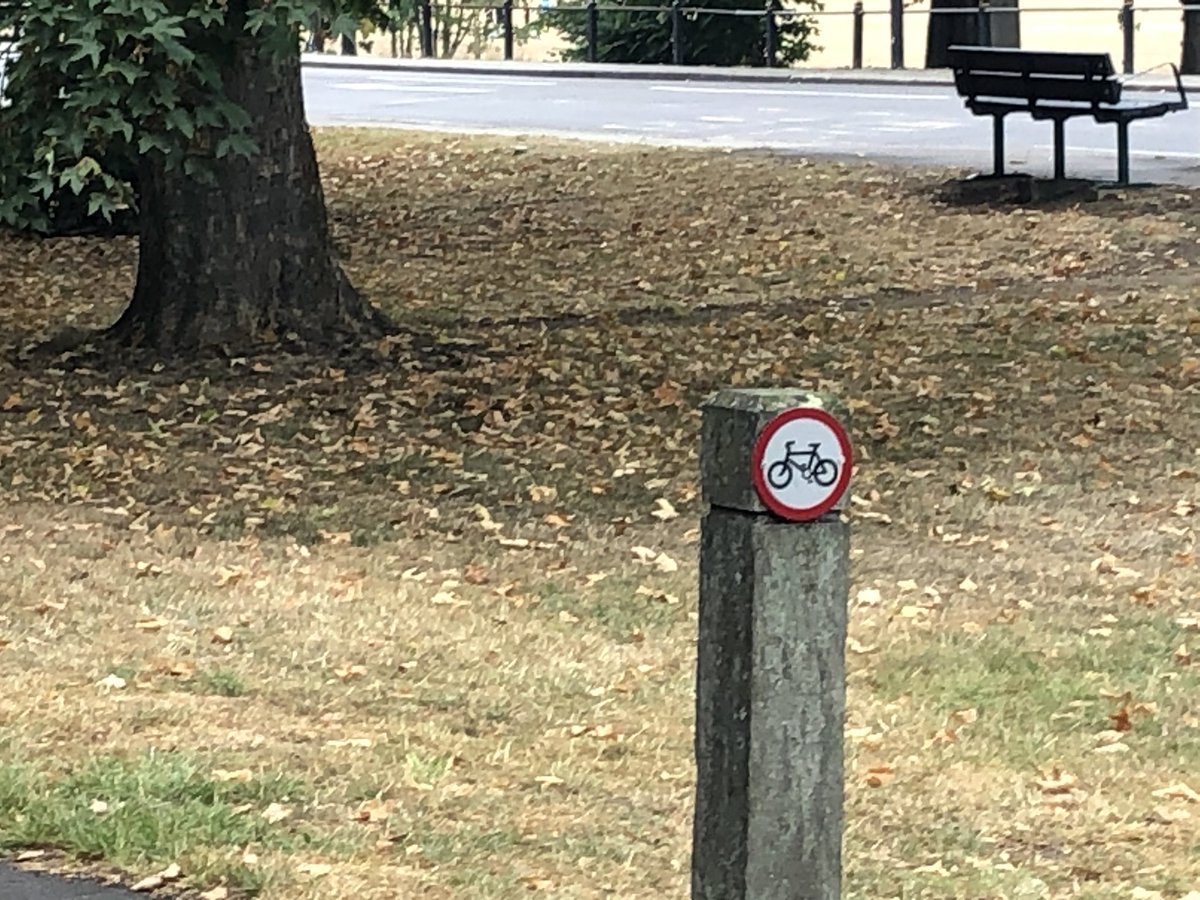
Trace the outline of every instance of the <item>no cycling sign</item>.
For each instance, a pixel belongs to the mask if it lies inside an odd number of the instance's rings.
[[[757,438],[752,457],[752,479],[759,497],[769,510],[782,518],[792,521],[813,521],[833,510],[846,492],[852,473],[852,448],[847,432],[840,422],[822,408],[802,407],[784,411],[768,422]]]

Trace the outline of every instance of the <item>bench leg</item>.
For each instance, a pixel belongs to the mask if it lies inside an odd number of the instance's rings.
[[[1123,185],[1128,185],[1130,174],[1129,170],[1128,121],[1118,121],[1117,126],[1118,139],[1117,143],[1118,165],[1118,172],[1117,183]]]
[[[994,176],[1002,176],[1004,172],[1005,142],[1004,137],[1004,117],[1001,115],[993,115],[993,138],[994,172]]]
[[[1057,180],[1065,179],[1065,149],[1064,130],[1065,120],[1061,119],[1055,119],[1053,123],[1054,127],[1054,178]]]

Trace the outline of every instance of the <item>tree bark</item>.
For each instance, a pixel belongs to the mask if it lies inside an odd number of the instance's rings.
[[[251,156],[235,154],[209,159],[213,179],[196,178],[152,159],[144,163],[139,178],[140,248],[136,287],[129,307],[110,331],[122,343],[174,353],[201,352],[221,348],[231,351],[265,341],[313,348],[358,342],[378,336],[388,329],[387,319],[360,297],[341,270],[330,234],[315,153],[303,106],[298,38],[274,43],[289,50],[270,50],[270,36],[249,36],[233,21],[230,51],[222,71],[227,97],[247,110],[258,152]]]
[[[928,24],[926,52],[926,68],[943,68],[948,66],[948,48],[953,45],[975,46],[981,44],[977,16],[978,0],[933,0]],[[991,34],[990,47],[1020,47],[1018,0],[991,0],[989,25]],[[962,10],[958,12],[938,12],[941,10]]]
[[[1194,10],[1184,9],[1183,14],[1183,30],[1182,55],[1180,70],[1182,74],[1200,74],[1200,10]],[[1196,0],[1184,0],[1185,5],[1191,5]]]

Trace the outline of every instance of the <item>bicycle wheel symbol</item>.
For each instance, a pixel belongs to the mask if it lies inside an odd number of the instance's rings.
[[[821,487],[831,486],[837,481],[840,470],[838,463],[834,459],[820,456],[820,442],[810,442],[808,449],[803,451],[793,450],[795,441],[787,441],[784,448],[785,455],[771,464],[767,469],[766,476],[768,484],[776,490],[785,490],[797,474],[806,483],[814,483]]]

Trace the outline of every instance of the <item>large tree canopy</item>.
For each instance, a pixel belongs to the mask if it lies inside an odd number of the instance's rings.
[[[364,12],[365,0],[337,3],[294,0],[29,0],[20,6],[0,7],[0,30],[14,30],[19,57],[8,68],[7,105],[0,112],[0,224],[38,227],[47,214],[45,200],[64,190],[80,197],[90,211],[110,215],[135,202],[138,207],[141,243],[137,283],[131,304],[112,332],[124,341],[175,351],[235,346],[262,340],[328,344],[377,334],[384,326],[383,318],[359,297],[340,269],[329,234],[314,150],[304,117],[299,64],[299,28],[317,14],[331,18],[335,30],[347,31]]]

